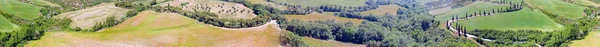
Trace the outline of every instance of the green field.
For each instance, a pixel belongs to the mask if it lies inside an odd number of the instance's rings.
[[[310,21],[323,20],[331,20],[331,19],[335,20],[335,21],[340,23],[351,22],[357,25],[363,22],[361,21],[363,20],[359,19],[347,18],[339,17],[331,15],[318,13],[311,13],[313,14],[301,15],[285,15],[285,17],[291,21],[293,19],[297,19],[306,21]]]
[[[45,6],[56,7],[62,7],[60,5],[56,4],[43,0],[28,0],[32,2],[32,4],[37,5]]]
[[[524,8],[521,10],[513,12],[501,13],[488,16],[480,16],[473,18],[467,19],[469,20],[462,20],[457,22],[464,25],[467,27],[467,30],[482,29],[489,29],[508,30],[532,30],[551,31],[558,30],[563,28],[564,27],[551,19],[551,18],[544,14],[539,10],[535,9],[533,10],[529,8]]]
[[[588,0],[573,0],[575,3],[576,4],[587,6],[598,7],[600,7],[600,4],[598,4]]]
[[[581,17],[585,16],[584,14],[584,10],[586,9],[585,7],[573,4],[572,4],[558,0],[525,0],[525,2],[529,4],[532,7],[536,9],[539,9],[547,11],[569,19],[574,19],[583,18]]]
[[[331,5],[346,6],[363,6],[367,5],[364,3],[368,0],[272,0],[275,2],[290,4],[295,5],[308,6],[313,7],[317,7],[323,5]]]
[[[304,37],[300,40],[303,42],[307,45],[309,46],[307,47],[366,47],[366,45],[361,45],[349,43],[338,42],[334,41],[321,40],[305,37]]]
[[[10,32],[19,28],[19,26],[15,24],[14,24],[9,20],[2,15],[0,15],[0,32]]]
[[[1,0],[0,2],[0,6],[3,6],[1,7],[0,8],[0,10],[6,13],[14,15],[27,20],[30,20],[40,17],[40,12],[39,12],[41,8],[38,6],[33,5],[21,2],[14,0]]]
[[[81,32],[61,31],[49,32],[45,33],[43,37],[39,40],[32,41],[25,47],[63,47],[67,46],[92,47],[96,46],[117,47],[121,46],[142,47],[150,46],[165,47],[231,47],[240,46],[263,47],[275,47],[279,46],[280,29],[276,25],[278,24],[269,24],[265,26],[249,29],[226,29],[212,26],[208,24],[204,24],[196,21],[196,20],[180,15],[173,13],[159,13],[151,11],[144,11],[138,15],[128,19],[122,23],[112,27],[101,30],[97,32]]]
[[[570,47],[593,47],[600,46],[599,43],[600,45],[600,31],[592,31],[594,32],[589,32],[589,34],[584,38],[586,39],[572,41],[571,45],[570,43],[569,46]]]
[[[439,21],[444,21],[451,20],[452,15],[458,15],[460,17],[465,17],[465,14],[469,13],[469,14],[481,11],[483,10],[488,11],[492,11],[493,9],[506,8],[510,6],[508,5],[502,4],[498,4],[486,2],[475,2],[472,4],[468,5],[464,7],[458,8],[453,9],[446,13],[436,16],[435,19]]]

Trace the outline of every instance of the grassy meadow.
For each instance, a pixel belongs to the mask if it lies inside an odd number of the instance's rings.
[[[9,14],[14,15],[21,18],[28,20],[30,20],[40,17],[40,11],[41,7],[26,3],[20,2],[16,0],[0,0],[0,7],[1,5],[0,10],[2,11]]]
[[[339,42],[335,41],[321,40],[307,37],[303,37],[300,41],[304,42],[307,46],[308,44],[308,47],[366,47],[366,45],[360,45],[356,44],[348,43]]]
[[[274,24],[268,25],[264,27],[251,29],[229,29],[211,26],[211,25],[198,22],[190,18],[185,17],[174,13],[159,13],[151,11],[144,11],[138,15],[129,19],[118,25],[113,27],[104,29],[97,32],[78,32],[62,31],[48,32],[39,40],[32,41],[25,47],[38,47],[42,46],[47,47],[84,46],[82,47],[104,46],[111,47],[118,46],[141,47],[153,46],[164,47],[225,47],[242,46],[265,47],[276,47],[280,44],[279,41],[279,37],[281,30]]]
[[[600,45],[600,31],[596,30],[598,31],[589,32],[589,34],[584,38],[586,39],[571,41],[573,42],[569,44],[569,47],[593,47],[600,46],[599,43]]]
[[[10,32],[19,28],[19,26],[15,24],[12,23],[12,22],[2,15],[0,15],[0,32]]]
[[[530,5],[528,6],[534,7],[532,8],[544,10],[554,14],[556,14],[563,17],[570,19],[576,19],[581,18],[585,16],[584,14],[584,10],[587,9],[583,6],[581,6],[565,2],[564,2],[560,0],[526,0],[524,1]]]
[[[479,2],[475,2],[469,5],[459,8],[455,8],[451,10],[449,11],[451,12],[447,12],[442,14],[435,17],[436,20],[440,21],[444,21],[451,20],[452,15],[456,15],[460,17],[465,17],[465,14],[469,13],[469,14],[482,11],[492,11],[494,9],[504,8],[508,8],[509,6],[510,5],[502,4],[498,4],[486,2],[481,2],[477,1]]]
[[[51,2],[49,2],[45,0],[28,0],[31,1],[32,4],[37,5],[43,6],[56,7],[63,7],[61,5],[55,4]]]
[[[524,8],[521,10],[513,12],[501,13],[488,16],[480,16],[468,19],[469,20],[462,20],[457,22],[464,25],[467,27],[467,30],[482,29],[489,29],[508,30],[532,30],[551,31],[558,30],[563,28],[563,26],[559,24],[549,17],[540,11],[535,9],[533,10],[529,8]]]

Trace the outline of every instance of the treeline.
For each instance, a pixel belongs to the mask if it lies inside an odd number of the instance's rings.
[[[12,23],[19,25],[19,29],[13,31],[5,32],[0,32],[0,47],[21,47],[29,41],[33,40],[37,40],[47,31],[58,31],[73,30],[71,29],[70,29],[69,25],[71,22],[71,20],[69,19],[55,19],[50,16],[46,16],[49,15],[57,15],[54,13],[61,13],[56,11],[51,10],[51,8],[42,8],[42,17],[30,20],[26,20],[14,15],[6,13],[5,12],[0,10],[0,14],[7,18]]]

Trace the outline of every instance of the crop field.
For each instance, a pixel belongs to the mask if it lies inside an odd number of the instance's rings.
[[[97,32],[70,32],[66,31],[48,32],[42,37],[42,39],[30,42],[26,47],[37,47],[41,46],[48,47],[67,47],[71,46],[78,47],[91,47],[98,46],[117,47],[121,46],[132,47],[146,47],[150,46],[165,47],[231,47],[240,46],[263,47],[278,47],[280,43],[279,42],[279,36],[281,31],[275,22],[270,22],[273,24],[268,24],[260,27],[244,29],[233,29],[216,27],[198,22],[193,19],[180,15],[173,13],[159,13],[151,11],[143,11],[138,15],[126,20],[122,23],[110,28],[104,29]]]
[[[39,12],[41,8],[41,7],[30,4],[25,3],[14,0],[1,0],[0,2],[0,6],[3,6],[1,7],[0,8],[0,10],[6,13],[14,15],[27,20],[30,20],[40,17],[40,12]]]
[[[235,3],[227,2],[216,0],[175,0],[168,2],[159,5],[163,6],[167,6],[167,5],[171,6],[182,7],[183,10],[186,10],[191,12],[196,11],[200,11],[198,12],[205,11],[217,14],[219,17],[219,18],[238,19],[248,19],[256,17],[257,15],[252,12],[254,12],[252,9],[248,8],[241,4]]]
[[[368,15],[372,14],[380,16],[382,16],[386,14],[396,15],[396,11],[397,13],[399,9],[401,9],[405,10],[406,9],[402,7],[397,5],[392,4],[390,5],[383,5],[376,9],[363,12],[360,12],[360,14],[364,15]]]
[[[554,21],[549,17],[541,12],[540,10],[533,10],[529,8],[524,8],[521,10],[513,12],[501,13],[488,16],[478,16],[474,18],[471,18],[467,20],[462,20],[457,22],[459,23],[466,26],[467,28],[467,30],[482,29],[489,29],[508,30],[534,30],[547,31],[551,31],[558,30],[564,28],[563,26]]]
[[[577,19],[585,16],[584,14],[584,10],[586,9],[585,7],[573,4],[572,4],[558,0],[525,0],[525,2],[529,4],[531,6],[536,9],[539,9],[547,11],[569,19]]]
[[[284,16],[289,20],[296,19],[307,21],[323,20],[330,20],[332,19],[338,22],[343,23],[347,22],[351,22],[355,24],[359,24],[362,23],[362,20],[358,19],[347,18],[339,17],[331,15],[324,14],[318,13],[311,13],[313,14],[301,15],[288,15]]]
[[[14,30],[19,28],[19,26],[15,24],[14,24],[9,20],[2,15],[0,15],[0,32],[10,32]]]
[[[366,47],[366,45],[362,45],[349,43],[346,43],[334,41],[320,40],[312,38],[304,37],[303,37],[301,41],[305,43],[307,45],[309,46],[307,47]]]
[[[45,6],[56,7],[61,7],[61,5],[56,4],[43,0],[28,0],[32,2],[32,4],[37,5]]]
[[[569,46],[570,47],[593,47],[600,46],[600,45],[598,45],[600,41],[600,31],[592,31],[594,32],[589,32],[589,34],[584,38],[586,39],[572,41],[571,45],[570,43]]]
[[[492,11],[493,9],[504,8],[508,8],[509,6],[510,5],[502,4],[498,4],[486,2],[480,2],[478,1],[464,7],[458,8],[456,8],[448,11],[452,11],[450,12],[444,13],[435,17],[436,20],[441,21],[451,20],[452,15],[458,15],[460,17],[465,17],[464,15],[468,13],[473,13],[481,11]]]
[[[123,19],[119,19],[125,17],[125,14],[129,9],[122,8],[118,7],[116,7],[114,3],[104,3],[97,5],[93,7],[85,9],[74,11],[60,14],[54,17],[55,18],[68,18],[72,20],[71,27],[74,28],[78,27],[82,29],[88,29],[92,27],[97,23],[99,22],[103,22],[109,17],[114,17],[118,20],[125,20]]]
[[[283,3],[294,5],[308,6],[313,7],[317,7],[323,5],[331,5],[346,6],[363,6],[367,5],[364,3],[368,0],[273,0],[274,2]]]

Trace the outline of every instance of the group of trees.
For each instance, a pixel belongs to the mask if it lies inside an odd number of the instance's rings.
[[[449,33],[437,27],[437,25],[440,23],[434,20],[433,21],[433,16],[425,12],[428,12],[420,5],[411,6],[415,4],[405,4],[409,10],[404,10],[396,15],[376,16],[360,16],[359,14],[350,12],[338,13],[337,16],[350,18],[368,19],[372,20],[363,21],[360,25],[356,25],[352,23],[339,23],[334,20],[303,21],[301,20],[293,20],[282,22],[280,24],[282,28],[288,30],[297,35],[302,36],[326,40],[335,40],[343,42],[347,42],[359,44],[367,44],[368,46],[379,47],[409,47],[414,46],[437,47],[459,47],[463,46],[470,47],[476,47],[475,43],[458,37],[454,37]],[[297,44],[303,42],[293,41],[286,41],[289,42],[297,42],[295,43],[289,43],[292,44]],[[288,39],[294,37],[289,37]],[[367,18],[366,17],[371,17]]]
[[[26,20],[12,14],[9,14],[4,12],[0,10],[0,14],[7,18],[12,23],[19,25],[19,29],[7,32],[0,32],[0,47],[9,47],[22,46],[28,42],[28,41],[40,39],[41,36],[47,31],[54,31],[73,30],[71,29],[70,29],[69,25],[71,21],[70,19],[55,19],[47,15],[57,15],[53,13],[61,13],[53,10],[52,9],[54,8],[41,8],[44,10],[41,10],[43,16],[39,18],[28,20]]]

